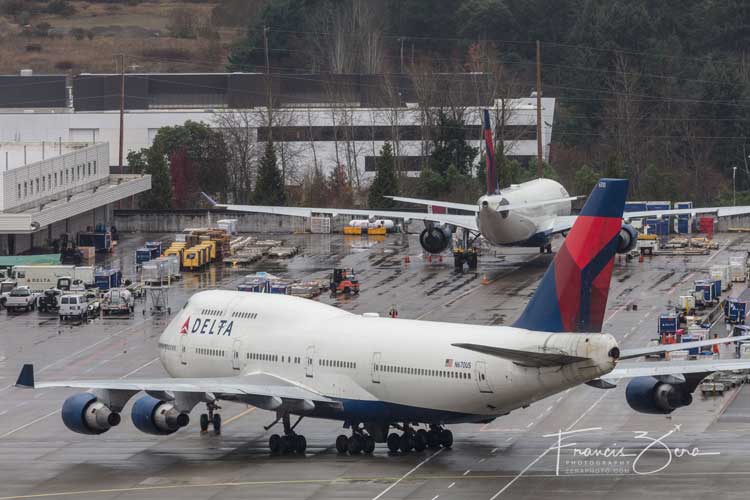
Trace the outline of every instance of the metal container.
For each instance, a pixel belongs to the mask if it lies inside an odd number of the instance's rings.
[[[95,284],[97,288],[104,291],[121,286],[122,274],[118,269],[98,269],[95,273]]]
[[[158,283],[160,284],[169,281],[170,273],[170,261],[163,259],[154,259],[143,264],[142,269],[142,281],[145,283]]]
[[[731,286],[732,281],[731,277],[730,266],[718,264],[711,266],[710,271],[710,278],[713,280],[718,280],[721,282],[721,286],[720,291],[724,291],[728,290]]]
[[[732,324],[745,324],[745,320],[747,315],[747,302],[743,301],[736,297],[728,297],[724,303],[725,322]]]
[[[679,319],[677,314],[673,313],[663,313],[659,315],[658,326],[658,331],[659,335],[669,335],[676,334],[679,326]]]

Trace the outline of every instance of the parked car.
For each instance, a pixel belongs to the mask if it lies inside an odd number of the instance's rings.
[[[84,321],[88,319],[89,307],[89,298],[84,294],[68,294],[70,295],[62,295],[59,313],[60,320],[65,320],[71,318],[76,318]]]
[[[62,291],[55,288],[46,289],[42,294],[40,294],[37,300],[37,307],[40,312],[55,312],[59,310],[60,305],[60,301],[62,297]]]
[[[26,311],[30,311],[35,309],[38,294],[34,293],[26,286],[19,286],[10,291],[6,301],[5,306],[9,313],[22,309]]]

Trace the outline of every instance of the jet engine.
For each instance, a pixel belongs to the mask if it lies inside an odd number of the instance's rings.
[[[119,413],[113,412],[106,406],[97,399],[96,395],[87,392],[73,395],[65,400],[63,404],[61,413],[64,424],[71,430],[78,433],[92,435],[100,434],[119,424],[121,420]]]
[[[669,414],[677,408],[690,405],[693,399],[690,391],[686,390],[685,384],[673,384],[662,382],[656,378],[648,376],[633,378],[626,387],[626,400],[631,408],[641,413],[656,414]]]
[[[187,413],[183,413],[177,410],[172,402],[164,402],[150,396],[143,396],[135,402],[132,408],[131,417],[136,428],[145,433],[157,435],[166,435],[174,433],[180,428],[189,424],[189,417]]]
[[[631,224],[623,224],[620,231],[617,252],[621,254],[627,254],[636,247],[638,234],[636,229]]]
[[[442,252],[450,246],[452,239],[452,231],[444,225],[433,225],[433,226],[425,228],[420,235],[420,244],[424,250],[430,253],[437,254]]]

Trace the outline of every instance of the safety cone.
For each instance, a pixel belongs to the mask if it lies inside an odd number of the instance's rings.
[[[489,280],[488,280],[486,275],[484,275],[482,279],[482,285],[487,285],[489,284]]]
[[[431,263],[432,263],[432,255],[431,253],[428,257],[428,262]]]
[[[403,257],[405,258],[403,259],[405,264],[411,263],[410,262],[410,257],[411,256],[407,255]]]
[[[643,263],[644,261],[644,255],[642,254],[640,254],[639,259],[639,263]]]

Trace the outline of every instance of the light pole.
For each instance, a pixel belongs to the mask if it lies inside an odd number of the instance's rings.
[[[733,168],[733,206],[736,206],[736,172],[737,168],[735,165]]]

